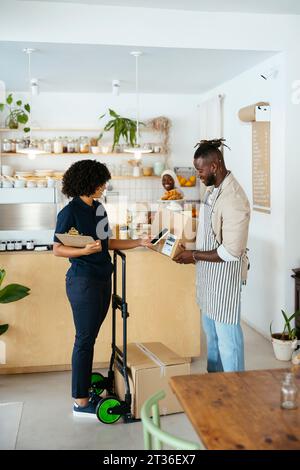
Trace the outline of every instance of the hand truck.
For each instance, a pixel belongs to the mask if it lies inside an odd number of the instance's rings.
[[[132,398],[129,385],[127,362],[127,317],[129,316],[126,299],[126,254],[116,249],[113,256],[113,266],[114,264],[113,279],[112,308],[112,350],[107,378],[100,373],[93,372],[91,378],[91,399],[95,401],[99,401],[96,408],[96,413],[98,420],[106,424],[112,424],[118,421],[122,417],[125,423],[136,421],[131,414],[131,410]],[[123,401],[114,393],[114,368],[116,367],[123,377],[125,386],[125,396]],[[121,310],[123,329],[123,351],[116,346],[116,318],[117,310]],[[117,261],[118,255],[122,261],[122,296],[117,295]],[[100,396],[105,389],[108,395],[102,398]]]

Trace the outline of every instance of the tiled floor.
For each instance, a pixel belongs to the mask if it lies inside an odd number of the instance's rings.
[[[72,418],[72,401],[69,396],[70,382],[70,372],[57,372],[55,373],[47,373],[0,376],[0,403],[23,402],[23,408],[22,415],[15,413],[3,415],[2,425],[0,421],[0,448],[8,448],[7,437],[5,442],[1,431],[8,427],[7,419],[15,420],[9,427],[19,426],[17,437],[13,432],[10,444],[17,449],[91,449],[120,450],[129,449],[134,450],[143,449],[142,427],[141,422],[126,424],[120,422],[114,425],[105,425],[95,420]],[[245,340],[246,369],[259,369],[287,367],[289,363],[277,361],[274,357],[270,342],[247,326],[243,325]],[[162,428],[174,434],[178,431],[178,436],[197,442],[197,436],[184,413],[162,417]],[[192,373],[204,373],[206,366],[206,352],[204,346],[201,358],[192,361]]]

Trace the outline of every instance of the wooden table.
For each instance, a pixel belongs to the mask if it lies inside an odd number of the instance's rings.
[[[204,445],[208,449],[287,449],[300,449],[300,367],[295,374],[299,391],[298,400],[298,408],[294,410],[283,410],[280,406],[280,392],[282,379],[287,369],[261,370],[241,372],[200,374],[188,376],[179,376],[170,378],[170,385]]]

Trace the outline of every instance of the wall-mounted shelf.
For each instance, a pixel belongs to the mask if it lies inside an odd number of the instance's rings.
[[[99,153],[95,154],[91,152],[85,153],[76,153],[72,152],[74,153],[59,153],[61,154],[49,153],[37,154],[37,157],[49,156],[53,157],[72,156],[95,156],[93,157],[102,156],[100,157],[107,156],[125,156],[129,158],[133,158],[133,154],[123,152],[115,153],[110,152],[106,153]],[[13,153],[9,152],[11,153],[1,153],[2,157],[27,157],[27,155],[22,153]],[[152,153],[142,154],[141,158],[148,157],[163,156],[167,155],[166,154],[159,152],[155,153],[155,152]]]
[[[38,132],[42,131],[49,132],[63,132],[67,131],[74,132],[101,132],[101,128],[49,128],[33,127],[31,128],[32,132],[38,131]],[[22,129],[18,129],[0,128],[0,132],[17,132],[24,133]]]
[[[162,179],[160,178],[162,177],[153,175],[151,176],[141,176],[137,177],[133,176],[112,176],[112,180],[126,180],[131,179],[135,180],[140,179],[148,179],[146,180],[153,179]]]

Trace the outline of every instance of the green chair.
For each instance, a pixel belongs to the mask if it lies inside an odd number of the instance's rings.
[[[160,429],[159,400],[165,398],[165,391],[159,391],[144,402],[141,411],[141,419],[143,424],[144,446],[146,450],[162,450],[162,444],[166,444],[178,450],[204,450],[203,446],[200,444],[193,443],[177,437]],[[152,410],[153,419],[149,418]]]

